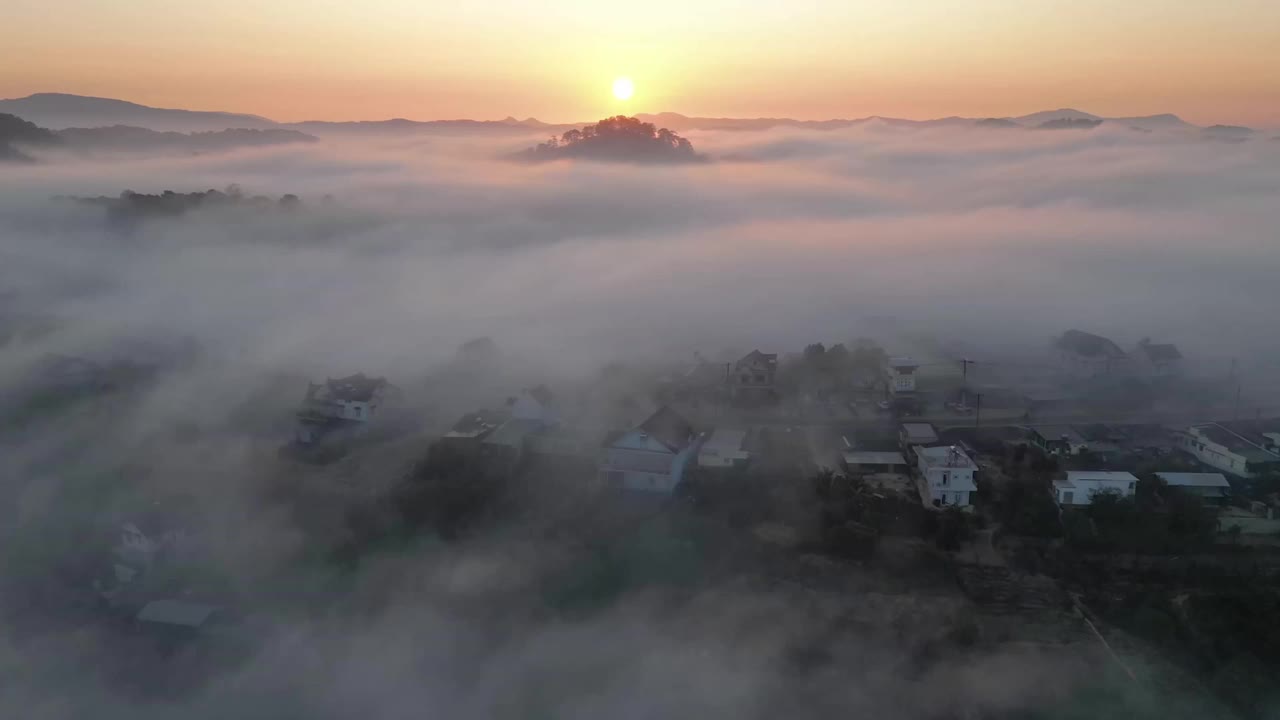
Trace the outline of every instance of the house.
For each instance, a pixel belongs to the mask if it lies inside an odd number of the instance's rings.
[[[481,442],[499,427],[510,419],[509,414],[505,412],[482,409],[464,414],[440,439],[446,443],[455,445],[461,448],[474,451],[479,450]]]
[[[893,395],[914,393],[917,389],[916,377],[919,364],[910,357],[900,356],[887,359],[885,368],[888,391]]]
[[[965,507],[970,505],[971,494],[977,490],[973,477],[978,465],[962,450],[955,446],[923,447],[917,445],[914,449],[919,475],[919,488],[922,502],[928,507],[954,506]]]
[[[176,552],[190,537],[186,528],[170,516],[157,510],[136,514],[120,524],[116,542],[111,551],[117,562],[136,570],[149,569],[162,554]]]
[[[309,383],[301,406],[297,413],[298,423],[295,438],[299,444],[312,444],[336,432],[354,432],[362,430],[374,419],[391,393],[391,385],[383,378],[370,378],[361,373],[341,378],[327,380],[323,383]]]
[[[1085,506],[1092,503],[1094,496],[1100,493],[1115,493],[1125,497],[1132,497],[1136,491],[1137,478],[1129,472],[1095,471],[1068,471],[1065,478],[1054,480],[1053,484],[1056,503],[1063,507]]]
[[[744,467],[749,461],[752,454],[746,449],[748,434],[747,430],[732,428],[716,428],[698,451],[697,466],[705,468],[723,468]]]
[[[1138,372],[1149,378],[1167,378],[1180,376],[1182,371],[1182,355],[1176,346],[1172,344],[1162,344],[1152,343],[1148,338],[1144,338],[1138,344],[1133,354],[1136,359]]]
[[[686,467],[696,455],[700,444],[694,430],[686,420],[669,407],[663,406],[638,426],[607,441],[604,447],[604,456],[599,468],[601,479],[610,487],[668,494],[672,493],[682,480]]]
[[[1177,445],[1206,465],[1239,477],[1250,477],[1267,469],[1280,467],[1280,456],[1265,449],[1217,423],[1206,423],[1192,426],[1177,435]]]
[[[149,602],[141,608],[136,617],[139,626],[149,626],[157,629],[171,631],[202,631],[217,620],[222,608],[218,606],[170,599],[162,599]]]
[[[912,446],[926,446],[936,444],[938,440],[938,436],[933,426],[928,423],[903,423],[899,432],[899,444],[903,451],[910,454]]]
[[[894,473],[905,474],[909,468],[908,464],[901,453],[889,451],[875,451],[851,450],[844,453],[841,458],[843,467],[846,472],[855,475],[886,473]]]
[[[559,421],[560,417],[559,408],[551,391],[544,384],[524,391],[511,401],[511,418],[519,420],[533,420],[546,424],[553,424]]]
[[[745,403],[772,402],[777,399],[775,384],[778,360],[776,354],[768,354],[753,350],[735,363],[729,372],[728,381],[730,396],[733,400]]]
[[[1176,487],[1187,493],[1200,497],[1207,503],[1223,504],[1228,500],[1231,493],[1231,485],[1222,473],[1192,473],[1158,472],[1154,474],[1169,487]]]
[[[1075,455],[1088,450],[1088,441],[1070,425],[1036,425],[1027,428],[1027,440],[1030,445],[1039,449],[1048,454],[1065,455]]]
[[[1127,371],[1130,359],[1113,341],[1104,337],[1073,329],[1066,332],[1055,341],[1054,347],[1057,352],[1060,367],[1066,374],[1080,379],[1123,374]]]

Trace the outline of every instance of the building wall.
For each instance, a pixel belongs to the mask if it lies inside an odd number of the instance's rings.
[[[1180,447],[1194,456],[1199,461],[1216,469],[1241,477],[1250,477],[1246,460],[1241,456],[1237,455],[1223,446],[1206,439],[1192,429],[1188,433],[1178,435],[1177,440]]]
[[[671,494],[683,479],[684,472],[691,460],[697,456],[699,444],[693,441],[678,453],[673,453],[667,448],[651,438],[637,431],[632,431],[606,449],[605,459],[600,468],[601,479],[608,484],[630,490]]]
[[[924,475],[930,494],[930,500],[936,500],[945,505],[968,506],[971,493],[967,490],[953,490],[952,487],[957,484],[967,487],[973,484],[973,470],[969,468],[929,468],[924,471]],[[944,475],[947,481],[944,484]]]
[[[1125,497],[1130,497],[1134,495],[1134,489],[1123,486],[1118,483],[1095,483],[1076,481],[1080,483],[1073,488],[1054,487],[1055,498],[1059,505],[1070,506],[1083,506],[1091,504],[1094,496],[1099,493],[1106,492],[1114,492]]]

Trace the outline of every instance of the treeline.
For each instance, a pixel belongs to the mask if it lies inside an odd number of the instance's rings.
[[[568,131],[517,155],[518,159],[535,162],[567,158],[575,158],[644,163],[684,163],[705,161],[705,157],[697,154],[689,140],[666,128],[661,128],[633,117],[616,116],[604,119],[595,124]]]
[[[223,191],[212,189],[201,192],[183,193],[167,190],[157,194],[147,194],[126,190],[117,197],[73,198],[77,203],[105,207],[113,220],[127,220],[152,217],[176,217],[197,209],[238,206],[261,209],[295,210],[302,205],[301,198],[292,194],[286,194],[276,198],[260,195],[249,196],[244,194],[237,185],[230,185]]]

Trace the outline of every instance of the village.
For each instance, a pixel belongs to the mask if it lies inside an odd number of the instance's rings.
[[[1227,378],[1227,403],[1172,404],[1184,379],[1179,349],[1142,340],[1130,354],[1105,338],[1072,329],[1051,344],[1055,365],[1026,389],[1002,388],[981,361],[919,360],[867,340],[829,347],[814,344],[788,357],[756,349],[721,363],[696,355],[690,363],[638,368],[610,365],[584,386],[563,390],[536,383],[495,394],[495,402],[427,423],[397,382],[360,373],[310,381],[297,388],[293,414],[272,424],[292,427],[288,437],[279,437],[275,461],[305,494],[345,498],[339,556],[351,562],[396,533],[433,533],[447,539],[464,537],[497,517],[520,517],[551,496],[574,511],[546,524],[572,525],[571,534],[643,526],[687,515],[751,544],[752,573],[822,593],[854,583],[872,583],[876,598],[908,597],[924,582],[933,597],[945,597],[953,633],[975,633],[992,641],[1093,642],[1151,655],[1159,640],[1126,625],[1133,586],[1206,590],[1223,585],[1280,578],[1280,418],[1234,418]],[[133,627],[180,644],[184,638],[258,633],[247,600],[196,590],[172,579],[201,552],[196,506],[158,502],[117,520],[108,563],[91,583],[102,604]],[[460,347],[451,384],[497,370],[495,345],[486,339]],[[319,484],[346,463],[395,453],[405,460],[371,479],[366,461],[355,484],[337,491]],[[58,387],[101,387],[93,362],[50,359],[46,372]],[[1159,401],[1124,405],[1116,399],[1136,388],[1157,388]]]

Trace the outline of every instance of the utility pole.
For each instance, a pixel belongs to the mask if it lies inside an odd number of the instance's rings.
[[[982,394],[976,393],[974,396],[976,400],[975,419],[975,428],[980,427],[980,423],[981,417],[980,413],[981,409],[981,402]]]
[[[967,358],[963,358],[958,361],[961,365],[962,369],[962,392],[961,401],[963,402],[967,400],[968,395],[967,374],[968,366],[975,362]]]

